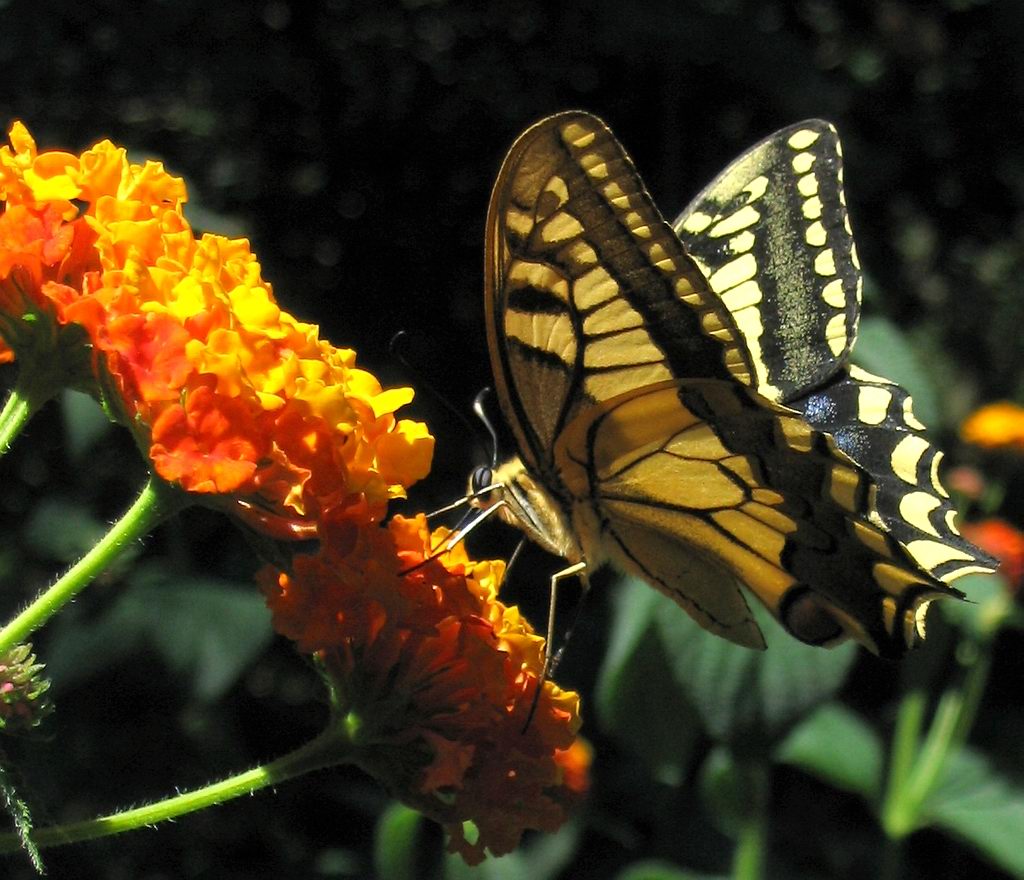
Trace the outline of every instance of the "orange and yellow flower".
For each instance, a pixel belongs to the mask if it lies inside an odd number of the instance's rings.
[[[449,847],[471,863],[512,851],[526,829],[556,830],[585,791],[589,752],[575,744],[580,721],[578,695],[541,680],[544,643],[518,611],[496,599],[504,563],[470,561],[460,546],[438,558],[430,558],[431,549],[446,537],[443,531],[430,535],[424,518],[393,518],[386,528],[366,528],[367,509],[354,506],[323,532],[332,536],[316,557],[297,557],[291,574],[266,570],[261,581],[278,629],[321,657],[357,751],[356,761],[380,779],[396,796],[442,824],[449,834]],[[465,822],[472,822],[477,833],[466,835]]]
[[[0,360],[12,360],[28,324],[20,320],[28,310],[51,315],[58,324],[83,326],[94,348],[97,395],[112,389],[126,425],[135,430],[157,474],[194,494],[255,496],[258,507],[314,523],[320,513],[355,496],[365,497],[382,516],[388,498],[399,497],[428,471],[434,442],[422,424],[396,418],[394,412],[413,398],[411,389],[384,390],[372,375],[356,367],[354,351],[336,348],[319,337],[316,326],[300,322],[279,307],[246,240],[206,234],[196,238],[184,215],[186,185],[156,162],[129,163],[125,150],[105,140],[80,154],[39,150],[25,127],[16,121],[10,131],[10,146],[0,149],[0,196],[6,204],[0,219]]]

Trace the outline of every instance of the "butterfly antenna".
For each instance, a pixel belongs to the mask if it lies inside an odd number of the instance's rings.
[[[490,387],[484,387],[475,397],[472,408],[474,412],[487,431],[491,441],[491,456],[490,458],[492,470],[497,467],[498,447],[498,438],[496,429],[486,413],[483,404],[485,398],[490,395],[491,391]]]

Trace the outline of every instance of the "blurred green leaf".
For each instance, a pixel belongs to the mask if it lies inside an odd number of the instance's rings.
[[[672,665],[676,681],[695,706],[710,734],[720,741],[751,737],[766,742],[782,734],[787,727],[820,703],[832,696],[842,683],[856,655],[857,647],[850,642],[831,650],[806,645],[793,638],[754,600],[750,601],[751,609],[770,647],[762,652],[746,649],[705,631],[668,599],[659,595],[663,608],[654,617]]]
[[[375,827],[373,853],[375,872],[378,877],[400,880],[416,880],[417,875],[417,854],[419,850],[421,825],[427,820],[417,811],[397,802],[390,805],[379,817]]]
[[[926,425],[934,427],[941,423],[941,409],[937,392],[933,382],[914,352],[910,341],[894,324],[881,316],[861,317],[856,344],[852,356],[853,361],[867,371],[894,381],[908,391],[912,395],[914,414]]]
[[[124,586],[122,595],[102,614],[87,623],[78,615],[60,615],[55,624],[47,661],[48,671],[58,687],[68,687],[145,648],[155,650],[173,673],[190,678],[193,697],[208,702],[216,700],[232,686],[246,667],[266,648],[272,637],[269,614],[258,592],[250,585],[239,586],[215,579],[186,577],[169,579],[156,563],[138,570]]]
[[[332,848],[328,847],[321,850],[316,856],[314,869],[317,876],[328,877],[350,877],[357,876],[364,864],[361,854],[350,848]]]
[[[721,745],[712,750],[701,766],[699,781],[702,798],[715,822],[717,828],[724,834],[734,840],[738,838],[745,823],[754,800],[751,796],[750,780],[729,750]]]
[[[652,860],[637,863],[626,868],[616,876],[616,880],[726,880],[725,875],[712,875],[681,870],[673,865],[663,862]]]
[[[829,703],[821,707],[798,724],[781,743],[776,753],[778,760],[801,768],[840,789],[859,794],[874,803],[881,795],[883,779],[883,746],[876,732],[855,713],[836,703]]]
[[[498,858],[489,858],[477,866],[469,866],[457,855],[446,855],[443,873],[445,880],[520,880],[525,877],[534,880],[555,880],[578,855],[577,850],[580,840],[580,824],[571,820],[564,825],[554,834],[539,835],[512,853]]]
[[[700,734],[696,712],[675,682],[670,663],[654,622],[655,616],[664,611],[663,597],[644,583],[634,580],[625,580],[617,585],[614,601],[616,611],[608,649],[599,673],[595,695],[597,712],[603,729],[613,734],[643,762],[654,778],[668,785],[676,785],[681,782]],[[673,613],[684,613],[673,605]]]
[[[922,819],[945,829],[952,835],[974,846],[996,863],[1016,876],[1024,876],[1024,788],[1013,784],[998,773],[982,755],[965,748],[950,756],[945,774],[923,808]]]
[[[13,546],[8,545],[0,547],[0,583],[7,584],[14,583],[17,579],[20,558],[18,553],[16,553]]]
[[[66,389],[60,396],[60,404],[69,454],[72,460],[81,461],[99,439],[112,429],[113,425],[100,405],[90,395]]]
[[[988,639],[994,634],[994,630],[1002,624],[1012,609],[1013,603],[1006,582],[1000,575],[982,574],[973,574],[957,580],[955,586],[966,594],[968,601],[943,601],[938,604],[945,618],[954,625],[977,638]]]
[[[95,546],[110,527],[95,517],[91,509],[75,500],[52,493],[41,500],[33,509],[24,527],[24,539],[31,550],[41,556],[64,563],[75,562]],[[137,551],[129,547],[124,550],[130,556],[137,555]]]

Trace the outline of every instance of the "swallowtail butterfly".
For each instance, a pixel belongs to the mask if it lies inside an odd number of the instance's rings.
[[[518,138],[505,160],[492,195],[486,229],[486,315],[489,349],[500,403],[520,453],[493,473],[473,478],[481,507],[500,502],[500,515],[570,563],[555,579],[606,563],[639,576],[674,600],[706,629],[742,645],[760,649],[765,644],[740,586],[748,588],[797,639],[827,646],[851,636],[879,655],[896,656],[924,635],[924,608],[935,597],[963,595],[948,583],[970,572],[991,571],[992,562],[957,533],[952,504],[937,475],[941,453],[927,441],[904,389],[849,363],[860,310],[861,274],[843,197],[840,143],[831,124],[812,119],[781,130],[745,152],[703,190],[671,227],[661,216],[622,147],[601,120],[582,112],[567,112],[541,120]]]

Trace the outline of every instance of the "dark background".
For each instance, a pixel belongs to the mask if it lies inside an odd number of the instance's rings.
[[[834,121],[843,140],[848,204],[868,280],[865,313],[889,317],[907,336],[941,393],[939,436],[953,443],[955,423],[978,401],[1023,394],[1020,329],[1024,321],[1024,115],[1024,5],[1015,0],[741,2],[737,0],[610,2],[243,2],[15,2],[0,3],[0,123],[23,119],[41,146],[79,150],[104,137],[129,148],[135,161],[154,156],[187,179],[195,228],[249,237],[281,304],[340,346],[355,347],[362,363],[388,383],[412,383],[421,394],[409,413],[428,421],[439,442],[433,473],[408,506],[425,510],[457,495],[479,452],[458,420],[422,390],[433,384],[462,412],[489,378],[482,312],[483,225],[490,188],[506,149],[523,127],[549,113],[578,106],[604,117],[630,152],[662,212],[671,217],[735,154],[777,128],[814,115]],[[58,707],[49,741],[16,741],[8,750],[24,768],[25,789],[43,821],[79,818],[199,784],[282,753],[315,734],[324,716],[314,675],[281,639],[269,643],[221,694],[197,698],[191,679],[143,638],[128,651],[65,662],[79,671],[54,685]],[[158,878],[369,877],[372,829],[387,796],[356,771],[334,770],[150,831],[48,853],[53,877]],[[120,514],[144,478],[126,438],[110,433],[84,457],[69,454],[68,411],[51,406],[4,462],[5,608],[13,608],[61,569],[63,560],[15,537],[44,498],[60,498],[103,523]],[[190,573],[246,584],[257,563],[213,514],[191,512],[153,537],[147,552]],[[607,876],[653,849],[643,831],[597,822],[568,877]],[[65,617],[73,622],[36,641],[44,660],[62,656],[61,633],[109,622],[120,591],[112,578],[93,587]],[[606,607],[598,596],[567,654],[565,681],[586,691],[601,657]],[[938,879],[989,869],[933,834],[914,846],[916,870]],[[518,594],[540,621],[547,575],[539,552],[522,563]],[[892,672],[866,657],[854,697],[876,688],[884,698]],[[601,775],[621,757],[588,718]],[[701,868],[721,870],[729,861],[726,841],[710,836]],[[495,533],[474,547],[480,555],[507,553],[513,538]],[[388,353],[388,341],[399,328],[408,331],[405,368]],[[659,792],[666,808],[686,813],[689,794]],[[812,832],[817,819],[812,805],[801,811]],[[635,778],[637,800],[652,783]]]

